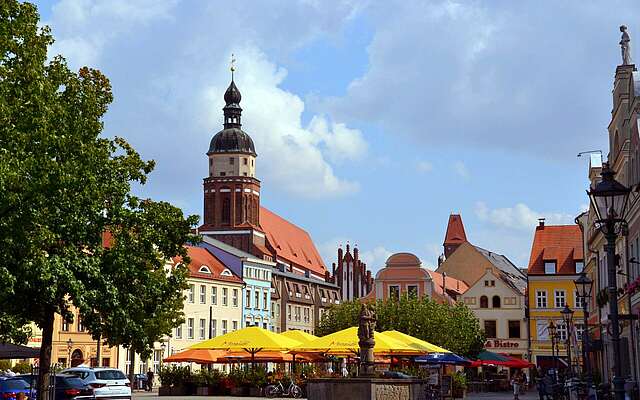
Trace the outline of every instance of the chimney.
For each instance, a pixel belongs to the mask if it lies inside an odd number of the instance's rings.
[[[542,218],[538,218],[538,222],[539,222],[538,226],[540,227],[544,227],[545,225],[545,219],[543,216]]]

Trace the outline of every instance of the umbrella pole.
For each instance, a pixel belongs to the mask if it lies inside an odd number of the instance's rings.
[[[295,375],[296,371],[296,353],[292,353],[292,375]]]

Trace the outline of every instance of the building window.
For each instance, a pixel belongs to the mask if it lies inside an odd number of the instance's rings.
[[[62,322],[62,331],[67,332],[70,330],[69,322],[63,319]]]
[[[580,324],[575,324],[575,328],[577,340],[580,342],[581,342],[583,337],[584,331],[584,324]]]
[[[176,339],[182,339],[182,325],[183,324],[179,325],[175,328],[175,335]]]
[[[545,270],[545,274],[556,274],[556,262],[554,261],[552,262],[545,262],[544,265]]]
[[[537,340],[549,340],[549,335],[548,326],[549,322],[545,320],[536,320],[536,336]]]
[[[211,291],[211,304],[213,305],[217,305],[217,288],[216,286],[212,286]]]
[[[232,330],[235,331],[238,329],[238,321],[232,321]]]
[[[583,272],[584,268],[584,262],[582,261],[577,261],[575,264],[576,274],[579,274]]]
[[[487,287],[489,287],[489,281],[487,280],[484,281],[484,286]]]
[[[575,303],[575,308],[582,310],[584,305],[584,300],[579,294],[576,290],[574,293]]]
[[[496,295],[492,297],[492,307],[495,308],[501,308],[501,301],[500,297]]]
[[[212,337],[216,337],[217,324],[217,320],[213,319],[212,321],[211,319],[211,331]]]
[[[536,292],[536,307],[539,308],[547,308],[547,295],[546,291],[539,290],[537,291]]]
[[[77,331],[80,332],[84,332],[85,330],[85,328],[82,322],[82,320],[79,315],[77,321],[77,325],[78,323]]]
[[[271,318],[275,318],[275,302],[271,302]]]
[[[483,296],[480,297],[480,308],[488,308],[488,297],[483,295]]]
[[[491,280],[491,287],[495,287],[495,280]]]
[[[567,339],[567,326],[563,323],[558,322],[556,325],[557,327],[557,332],[560,340],[562,341],[566,341]]]
[[[188,319],[187,330],[187,338],[190,339],[194,339],[194,318],[190,318]]]
[[[201,340],[205,339],[206,331],[206,320],[204,319],[200,319],[199,324],[199,337]]]
[[[245,156],[245,158],[243,158],[243,163],[244,165],[248,165],[248,160]]]
[[[223,291],[222,296],[222,305],[224,306],[228,306],[228,288],[223,288],[222,291]]]
[[[555,306],[557,308],[562,308],[565,306],[566,302],[566,292],[563,290],[555,290],[554,296]]]
[[[290,320],[291,320],[292,313],[291,310],[292,312],[292,307],[291,305],[287,305],[287,319]]]
[[[255,302],[254,307],[255,309],[259,309],[260,307],[259,303],[260,301],[260,295],[259,290],[256,289],[254,292],[254,296]]]
[[[408,293],[409,297],[414,297],[415,299],[418,295],[418,286],[416,285],[409,285],[408,288]]]
[[[280,304],[278,303],[276,303],[276,316],[278,316],[279,318],[280,314]]]
[[[266,290],[263,290],[263,309],[266,310],[268,309],[268,294]]]
[[[520,339],[521,337],[521,325],[519,320],[511,320],[509,321],[508,322],[508,330],[509,338],[514,339]]]
[[[234,307],[238,307],[238,289],[233,289],[232,294],[232,304]]]
[[[196,285],[192,284],[190,285],[189,286],[188,293],[188,297],[189,303],[194,303],[194,298],[195,286]]]
[[[200,288],[200,304],[206,304],[206,285],[201,285]]]
[[[389,296],[390,298],[395,300],[399,300],[400,294],[400,287],[397,285],[393,285],[389,287]]]
[[[234,158],[232,157],[229,158],[229,163],[230,165],[234,165]]]
[[[226,172],[220,172],[220,176],[226,176]]]
[[[486,338],[495,338],[497,337],[496,326],[496,321],[494,320],[485,320],[484,323],[484,329]]]
[[[245,291],[246,298],[245,299],[245,308],[250,308],[251,306],[251,290],[250,288],[246,288]]]
[[[227,333],[227,329],[228,321],[226,320],[222,320],[222,335],[223,335]]]
[[[305,323],[309,323],[310,321],[310,317],[309,308],[307,307],[305,307],[303,311],[304,321]]]

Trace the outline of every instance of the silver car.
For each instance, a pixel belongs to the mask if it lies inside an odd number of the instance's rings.
[[[76,367],[63,370],[62,373],[74,375],[78,377],[85,383],[93,388],[94,394],[97,399],[131,399],[131,384],[129,380],[123,372],[117,369],[111,368],[98,368]]]

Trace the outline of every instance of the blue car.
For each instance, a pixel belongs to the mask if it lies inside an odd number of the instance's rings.
[[[29,383],[22,379],[18,378],[8,378],[10,379],[0,380],[0,398],[9,400],[16,399],[19,393],[24,393],[28,399],[31,392]]]

